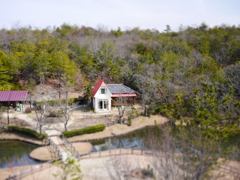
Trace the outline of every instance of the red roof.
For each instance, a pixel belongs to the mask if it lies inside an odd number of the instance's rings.
[[[92,91],[92,96],[96,96],[95,95],[100,87],[104,87],[105,86],[106,88],[106,85],[103,80],[104,79],[102,79],[98,81],[94,87]]]
[[[0,91],[0,101],[3,101],[1,102],[6,101],[26,101],[28,93],[28,91]]]

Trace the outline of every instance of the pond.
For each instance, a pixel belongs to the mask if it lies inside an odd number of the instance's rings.
[[[140,149],[145,148],[144,143],[144,138],[146,130],[151,128],[143,128],[145,129],[137,130],[136,131],[123,135],[114,137],[109,139],[105,139],[97,141],[93,141],[91,142],[94,147],[94,150],[92,151],[102,151],[110,149],[122,148],[133,149]]]
[[[39,164],[40,162],[34,160],[29,157],[30,152],[34,149],[38,147],[37,146],[26,143],[21,142],[17,141],[0,141],[0,168],[10,167],[26,165],[30,165]]]
[[[155,141],[158,138],[154,137],[150,137],[148,132],[152,132],[156,130],[156,129],[150,127],[142,129],[132,132],[125,135],[114,137],[113,138],[96,141],[91,142],[94,148],[93,150],[94,152],[98,151],[102,151],[110,149],[122,148],[133,149],[148,149],[148,145],[152,139],[152,138],[156,138]],[[226,149],[228,147],[232,146],[239,150],[240,150],[240,134],[230,137],[225,141],[221,142],[221,147],[222,149]],[[240,157],[237,157],[236,160],[240,161]],[[179,152],[177,148],[175,152]]]

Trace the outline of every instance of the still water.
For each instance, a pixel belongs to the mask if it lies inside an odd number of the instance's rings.
[[[34,149],[38,147],[37,146],[29,144],[16,141],[0,141],[0,168],[15,166],[28,165],[39,164],[40,162],[33,160],[29,157],[29,153]],[[144,129],[135,131],[131,133],[129,133],[125,135],[115,137],[110,139],[106,139],[98,141],[90,142],[92,143],[94,147],[93,151],[102,151],[110,149],[122,148],[137,149],[148,149],[148,145],[150,140],[146,136],[146,132],[148,132],[154,130],[150,128],[146,128]],[[221,143],[222,148],[227,148],[225,147],[233,146],[237,148],[239,151],[240,147],[240,135],[236,135],[236,136],[230,138],[226,141]],[[240,159],[237,158],[236,160],[240,160]]]
[[[94,147],[94,151],[102,151],[110,149],[122,148],[133,149],[141,149],[145,147],[144,144],[145,129],[141,129],[143,130],[138,130],[127,134],[125,135],[118,136],[108,139],[107,139],[96,141],[91,142]]]
[[[40,163],[34,160],[29,157],[30,152],[34,149],[38,147],[37,146],[26,143],[21,142],[17,141],[0,141],[0,168],[11,167],[17,166],[28,165],[38,164]]]
[[[93,144],[94,150],[92,151],[102,151],[110,149],[122,148],[133,149],[149,149],[148,145],[153,137],[149,137],[149,132],[151,132],[155,131],[154,128],[149,127],[151,128],[146,128],[129,133],[125,135],[119,136],[113,138],[90,142]],[[235,154],[240,152],[240,134],[230,137],[224,141],[220,142],[220,147],[221,151],[230,147],[234,147],[238,151],[234,154],[234,158],[230,157],[231,159],[240,161],[240,154]],[[156,141],[160,140],[159,134],[158,133],[158,138],[154,137]],[[178,148],[176,148],[176,152],[179,152]]]

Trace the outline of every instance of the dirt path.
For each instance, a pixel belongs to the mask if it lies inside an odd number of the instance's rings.
[[[137,169],[135,168],[146,169],[149,165],[149,167],[154,168],[156,162],[162,161],[160,162],[166,169],[166,165],[164,165],[164,158],[158,157],[157,160],[155,156],[130,155],[122,155],[120,156],[107,157],[88,159],[84,159],[80,160],[80,167],[82,171],[83,176],[83,180],[109,180],[114,178],[112,177],[116,177],[121,174],[122,180],[124,175],[131,174],[132,170]],[[54,174],[62,175],[62,169],[54,165],[50,167],[40,171],[35,172],[34,174],[31,174],[22,178],[24,180],[40,179],[53,180],[60,180],[60,177],[54,177]],[[40,165],[33,165],[31,166],[25,166],[9,168],[0,169],[0,173],[1,175],[0,179],[5,179],[11,174],[17,173],[21,170],[27,169],[32,167],[33,168]],[[233,180],[237,179],[239,178],[234,176],[230,171],[224,171],[214,170],[213,173],[213,177],[208,179],[226,180],[224,179]],[[163,178],[156,169],[153,169],[156,179],[161,179]],[[130,179],[135,179],[134,177]],[[176,170],[177,166],[175,169]]]
[[[76,141],[84,141],[101,139],[105,138],[112,137],[115,135],[120,135],[125,134],[132,131],[143,128],[147,126],[151,126],[155,125],[155,120],[157,124],[163,124],[168,121],[168,119],[159,115],[154,115],[150,117],[145,117],[141,116],[132,120],[132,124],[133,125],[129,126],[125,124],[116,124],[112,126],[106,127],[104,131],[92,134],[88,134],[77,136],[75,136],[68,139],[73,142]]]

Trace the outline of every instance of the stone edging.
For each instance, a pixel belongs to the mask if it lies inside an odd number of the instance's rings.
[[[31,144],[33,145],[42,146],[48,145],[49,144],[38,143],[23,139],[19,138],[0,138],[0,141],[18,141]]]

